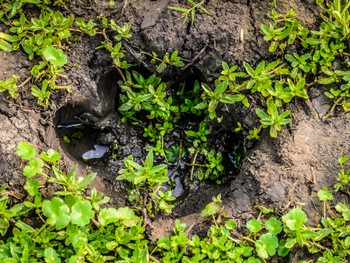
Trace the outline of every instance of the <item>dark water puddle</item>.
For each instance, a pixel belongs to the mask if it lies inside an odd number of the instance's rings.
[[[110,148],[108,145],[100,145],[96,143],[99,135],[100,131],[82,123],[72,123],[70,124],[57,124],[56,129],[57,133],[61,140],[61,144],[65,151],[72,155],[75,159],[86,162],[100,160],[108,157]]]
[[[83,160],[86,161],[92,160],[95,159],[100,159],[102,158],[109,152],[110,148],[109,146],[106,146],[95,144],[93,150],[90,150],[86,152],[82,155]]]

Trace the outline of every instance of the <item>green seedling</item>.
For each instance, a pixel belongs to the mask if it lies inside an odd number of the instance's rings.
[[[264,128],[269,127],[270,127],[270,136],[274,138],[276,138],[279,131],[281,131],[281,126],[289,124],[292,120],[291,118],[286,118],[289,116],[290,112],[289,110],[285,111],[280,114],[278,112],[277,106],[272,102],[268,102],[267,107],[267,112],[265,112],[261,109],[257,108],[255,113],[259,116],[261,124]]]
[[[155,65],[160,62],[160,63],[161,64],[157,65],[156,70],[158,73],[162,73],[167,67],[169,65],[174,66],[180,68],[184,67],[185,64],[184,63],[178,53],[178,50],[176,50],[171,53],[171,54],[168,52],[167,51],[162,59],[161,60],[155,52],[152,52],[152,54],[147,52],[140,52],[150,57],[151,57],[150,63],[153,65]]]
[[[32,95],[37,98],[37,102],[40,106],[44,106],[47,107],[49,103],[49,99],[51,94],[51,92],[47,90],[48,88],[48,82],[46,79],[42,82],[42,86],[41,89],[35,85],[32,85],[31,92]]]
[[[213,201],[205,206],[205,207],[201,212],[200,216],[203,217],[212,217],[215,222],[216,218],[223,216],[227,213],[224,212],[224,207],[222,203],[221,195],[220,193],[217,197],[213,197],[212,200]]]
[[[20,217],[21,216],[27,213],[29,209],[26,208],[23,203],[17,204],[9,208],[8,205],[9,195],[4,193],[7,187],[7,185],[2,185],[0,188],[0,235],[4,237],[10,227],[10,221]]]
[[[117,180],[125,180],[130,182],[133,186],[137,196],[133,196],[132,199],[138,199],[140,204],[148,205],[148,209],[152,216],[152,210],[164,210],[169,213],[170,213],[173,206],[166,203],[169,201],[173,201],[174,199],[171,195],[170,189],[162,193],[162,184],[169,182],[169,178],[167,176],[167,166],[163,164],[158,165],[154,165],[153,150],[150,150],[142,166],[133,161],[132,155],[124,160],[125,168],[120,170]],[[147,200],[143,198],[147,196],[151,197],[152,202],[146,204]],[[141,194],[144,192],[145,196]]]
[[[326,21],[329,23],[334,23],[338,29],[340,29],[342,33],[342,39],[344,39],[348,36],[350,32],[350,28],[349,24],[350,20],[350,10],[349,12],[350,5],[348,1],[344,1],[344,3],[340,0],[326,1],[325,6],[323,5],[325,1],[323,0],[317,0],[316,3],[321,6],[321,7],[329,16],[329,17]]]
[[[298,36],[304,36],[308,32],[301,25],[299,21],[296,19],[296,15],[294,11],[290,10],[289,14],[284,15],[278,14],[273,8],[270,18],[274,21],[268,25],[261,24],[261,31],[265,34],[264,39],[266,41],[271,41],[269,49],[270,52],[274,52],[278,49],[283,50],[289,45],[294,43]]]
[[[110,53],[111,57],[113,60],[114,65],[118,68],[124,69],[128,69],[130,66],[130,64],[126,63],[128,62],[122,59],[125,57],[123,50],[122,52],[122,43],[120,42],[116,43],[114,46],[109,43],[109,41],[104,41],[100,44],[103,44],[98,48],[104,48]]]
[[[303,78],[299,80],[298,81],[295,85],[292,80],[288,78],[287,81],[289,86],[290,94],[293,97],[297,97],[305,99],[307,99],[309,98],[305,89],[306,83],[305,79]]]
[[[300,85],[304,83],[300,82],[297,88],[292,82],[292,86],[295,91],[294,91],[292,95],[291,88],[289,87],[283,87],[283,83],[280,81],[276,81],[273,88],[272,86],[267,88],[267,92],[273,97],[274,102],[277,107],[282,107],[284,102],[285,103],[289,103],[293,98],[295,95],[300,93],[304,91],[304,86]]]
[[[316,65],[317,64],[311,61],[307,61],[311,58],[311,53],[307,53],[301,56],[300,56],[296,53],[294,53],[293,56],[288,54],[286,56],[285,54],[285,59],[290,63],[293,68],[293,69],[290,74],[290,75],[292,78],[296,78],[299,72],[298,71],[299,69],[303,71],[305,73],[307,73],[311,71],[315,74],[317,69]]]
[[[174,163],[178,161],[186,156],[186,150],[182,148],[182,147],[181,143],[180,145],[173,145],[169,148],[166,148],[164,149],[166,157],[169,163]]]
[[[265,61],[260,62],[256,68],[255,71],[248,63],[244,62],[244,66],[247,73],[249,74],[250,78],[246,84],[246,88],[251,90],[252,93],[258,92],[262,94],[265,98],[268,94],[266,90],[272,85],[272,83],[271,79],[276,76],[276,73],[278,69],[278,65],[279,67],[281,63],[280,59],[272,62],[267,65],[266,66]]]
[[[326,217],[326,201],[330,201],[333,200],[333,196],[331,192],[331,191],[328,190],[328,188],[324,188],[320,190],[317,193],[319,200],[323,202],[323,216]]]
[[[223,71],[221,71],[221,75],[219,78],[220,82],[221,81],[235,82],[237,78],[241,78],[246,76],[247,75],[243,72],[236,72],[238,66],[233,66],[229,67],[229,65],[224,61],[223,60],[221,66],[222,64]]]
[[[204,92],[201,98],[205,101],[208,101],[207,105],[210,119],[214,119],[216,116],[216,108],[218,107],[219,103],[232,104],[239,102],[242,102],[247,108],[249,105],[247,98],[242,94],[230,94],[228,81],[216,81],[215,84],[215,90],[212,90],[207,84],[203,83],[202,86]],[[198,104],[196,108],[201,109],[205,104],[204,102],[199,104]]]
[[[0,79],[0,92],[4,92],[7,91],[11,97],[12,98],[14,99],[17,98],[18,92],[17,79],[18,81],[19,76],[16,76],[16,75],[11,78],[9,78],[4,81],[1,81]]]
[[[348,191],[347,188],[350,184],[350,169],[348,170],[345,169],[344,164],[348,161],[349,157],[346,155],[345,155],[338,160],[340,166],[340,170],[338,174],[338,181],[339,181],[336,185],[335,183],[335,188],[338,192],[340,190],[347,191]]]
[[[207,162],[205,165],[205,171],[204,173],[200,167],[197,172],[198,174],[198,179],[201,180],[206,179],[210,179],[217,182],[219,185],[220,183],[219,177],[224,173],[224,166],[222,165],[222,161],[223,159],[221,153],[216,153],[214,150],[208,151],[204,149],[200,152],[207,158]]]
[[[259,140],[260,138],[259,133],[260,135],[261,129],[261,127],[254,127],[253,130],[249,130],[249,136],[248,134],[247,139],[252,140],[252,139],[256,139]]]
[[[115,40],[120,41],[123,39],[127,39],[132,37],[132,35],[130,32],[131,28],[130,24],[124,23],[125,24],[121,27],[117,25],[113,19],[111,19],[110,22],[110,28],[114,31],[118,33],[116,34],[118,35],[114,36]]]
[[[210,129],[207,126],[206,122],[204,121],[202,121],[199,126],[199,130],[197,131],[189,130],[184,132],[188,135],[188,136],[193,138],[192,141],[195,148],[205,146],[207,141],[207,135],[211,134],[210,133]]]
[[[181,112],[186,113],[191,113],[196,115],[199,116],[203,114],[203,110],[199,107],[198,106],[201,102],[200,96],[200,92],[201,90],[199,81],[195,80],[193,87],[193,91],[185,92],[185,88],[186,84],[185,82],[180,85],[180,89],[177,93],[182,101],[180,108]]]
[[[183,13],[184,22],[185,24],[190,17],[191,23],[191,25],[192,27],[195,21],[196,12],[198,9],[207,14],[210,15],[209,13],[204,6],[203,6],[206,1],[205,0],[198,2],[193,1],[195,0],[187,0],[189,4],[193,5],[189,8],[181,7],[169,7],[169,9]]]
[[[74,21],[81,31],[90,36],[95,36],[97,32],[97,27],[96,23],[95,23],[91,20],[90,19],[87,23],[83,18],[76,18],[75,21]]]

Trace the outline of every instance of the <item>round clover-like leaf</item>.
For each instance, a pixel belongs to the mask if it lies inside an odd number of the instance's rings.
[[[270,256],[272,256],[276,254],[276,250],[278,247],[279,246],[278,239],[276,236],[272,235],[269,233],[259,236],[261,237],[255,243],[257,255],[261,258],[266,259]]]
[[[39,193],[39,182],[36,180],[29,178],[28,178],[25,185],[24,184],[24,188],[29,194],[29,195],[33,196],[33,197]]]
[[[303,211],[299,208],[294,208],[285,215],[282,218],[283,223],[290,229],[294,231],[298,231],[299,230],[303,227],[305,222],[307,221],[307,217],[304,211]]]
[[[261,263],[261,261],[260,260],[253,257],[249,257],[248,259],[243,262],[248,263]]]
[[[229,230],[231,230],[237,227],[237,225],[235,221],[234,220],[230,220],[226,222],[225,223],[225,227]]]
[[[41,159],[36,159],[38,158],[30,160],[30,162],[25,166],[23,171],[23,175],[29,178],[30,178],[36,175],[37,174],[42,172],[43,162]]]
[[[319,190],[317,194],[320,201],[328,201],[333,200],[333,196],[331,191],[327,188],[322,188],[324,189]]]
[[[118,213],[116,209],[114,208],[105,208],[101,210],[98,217],[98,222],[103,226],[105,226],[111,223],[117,222],[118,220]]]
[[[17,155],[18,155],[24,160],[29,160],[35,157],[36,155],[36,151],[34,147],[34,146],[27,142],[19,142],[17,148]]]
[[[55,228],[57,229],[61,229],[68,225],[69,221],[70,221],[69,212],[69,208],[62,199],[58,198],[59,197],[55,197],[50,201],[48,200],[44,201],[42,207],[43,213],[47,218],[48,216],[47,222],[49,225],[57,227]]]
[[[56,66],[62,66],[66,64],[67,62],[67,56],[63,51],[52,46],[48,46],[50,47],[46,47],[43,52],[43,57],[52,64]]]
[[[53,164],[57,162],[59,159],[60,161],[61,156],[58,152],[52,149],[50,149],[46,152],[42,152],[40,155],[41,158],[45,161]]]
[[[275,235],[279,234],[282,230],[282,223],[274,217],[270,217],[265,223],[265,226],[268,231],[273,235]]]
[[[74,224],[82,227],[86,225],[90,222],[90,219],[94,217],[94,213],[92,210],[92,205],[87,201],[78,201],[72,206],[71,211],[70,218],[72,223]]]
[[[44,258],[45,262],[50,263],[61,263],[61,260],[58,254],[53,248],[49,247],[45,249],[44,254]]]
[[[250,232],[255,233],[257,233],[262,230],[262,226],[261,221],[260,221],[256,219],[252,219],[247,222],[246,226]]]

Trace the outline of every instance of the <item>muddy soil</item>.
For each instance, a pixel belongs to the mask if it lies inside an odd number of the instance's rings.
[[[98,177],[92,185],[112,198],[112,203],[117,206],[125,205],[126,185],[115,180],[123,158],[132,154],[137,161],[144,159],[145,153],[141,130],[129,124],[121,123],[120,117],[116,112],[118,75],[114,69],[110,57],[105,51],[95,49],[102,39],[98,37],[81,37],[68,53],[69,60],[66,79],[61,82],[72,87],[73,93],[56,93],[52,102],[53,109],[46,111],[37,106],[28,89],[21,90],[19,98],[14,102],[2,93],[0,103],[0,184],[7,183],[15,202],[26,197],[21,188],[24,182],[21,173],[22,164],[15,153],[18,141],[29,141],[39,149],[56,148],[63,154],[68,167],[72,167],[73,163],[80,163],[79,173],[85,175],[89,170],[98,171]],[[189,182],[183,179],[177,191],[180,198],[176,205],[174,217],[181,217],[190,225],[198,220],[198,214],[211,199],[221,192],[228,214],[238,219],[247,220],[256,214],[255,205],[263,205],[281,213],[302,203],[311,225],[315,225],[321,216],[316,194],[320,188],[332,186],[337,181],[338,158],[350,152],[350,115],[339,114],[325,121],[320,120],[329,109],[330,103],[320,91],[311,91],[310,106],[298,101],[291,106],[293,122],[281,132],[277,139],[271,139],[266,131],[257,143],[246,142],[246,153],[240,172],[219,186],[213,183],[197,183],[191,189],[186,186]],[[205,82],[211,82],[218,76],[222,60],[239,65],[246,61],[255,65],[261,60],[272,58],[260,32],[260,24],[267,20],[267,13],[271,8],[268,1],[230,0],[209,0],[206,5],[210,16],[197,13],[194,25],[184,24],[178,13],[171,11],[166,7],[182,5],[183,1],[174,0],[142,1],[116,1],[116,7],[108,7],[108,1],[93,1],[77,0],[72,2],[68,8],[77,16],[92,18],[102,15],[115,19],[119,24],[127,22],[132,24],[133,38],[129,41],[127,58],[134,68],[149,73],[155,72],[155,68],[148,63],[148,58],[136,54],[141,50],[161,55],[176,49],[188,61],[185,70],[167,69],[161,76],[173,83],[193,77]],[[71,149],[62,140],[58,125],[73,125],[83,122],[95,135],[92,145]],[[221,125],[215,124],[218,136],[221,132],[232,131],[237,120],[242,122],[247,129],[257,123],[253,107],[247,109],[236,105],[223,110],[225,117]],[[22,53],[0,53],[0,77],[5,79],[15,74],[20,75],[22,82],[28,75],[31,64]],[[282,12],[293,8],[304,25],[311,27],[317,24],[317,9],[312,0],[278,1]],[[102,158],[88,163],[89,168],[80,156],[96,144],[110,145],[115,141],[119,143],[118,158]],[[164,228],[155,227],[154,239],[172,227],[161,221],[154,224]]]

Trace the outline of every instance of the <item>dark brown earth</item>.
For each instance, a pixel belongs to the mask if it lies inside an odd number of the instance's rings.
[[[312,90],[309,107],[300,100],[289,106],[292,112],[293,122],[279,134],[277,139],[270,138],[267,132],[263,133],[260,141],[254,144],[247,142],[247,152],[238,176],[220,187],[210,183],[199,185],[177,204],[174,215],[182,217],[190,225],[198,220],[198,214],[212,198],[221,192],[228,214],[243,221],[256,215],[255,205],[260,205],[274,209],[279,214],[301,204],[309,217],[309,225],[317,225],[320,215],[316,192],[322,187],[331,187],[337,181],[338,158],[350,152],[350,116],[341,113],[324,121],[320,118],[330,109],[330,103],[320,91]],[[17,143],[21,141],[31,142],[38,149],[56,148],[63,154],[68,167],[72,167],[74,162],[80,163],[79,174],[86,174],[86,165],[64,147],[56,133],[56,125],[85,112],[94,117],[89,121],[98,122],[112,117],[118,132],[114,136],[119,140],[122,150],[122,157],[118,160],[92,165],[92,169],[98,172],[98,177],[92,185],[111,197],[114,205],[123,205],[125,201],[125,186],[115,181],[116,173],[122,164],[122,158],[132,153],[137,161],[145,158],[139,130],[127,124],[121,124],[116,111],[116,85],[118,78],[108,54],[104,51],[95,49],[102,39],[98,37],[82,37],[73,45],[68,53],[69,61],[66,73],[67,79],[61,81],[72,86],[73,93],[56,93],[52,102],[53,110],[44,110],[37,106],[28,89],[23,88],[18,99],[14,102],[4,94],[0,94],[0,184],[7,183],[15,202],[26,197],[20,187],[25,183],[21,173],[22,164],[15,152]],[[267,21],[267,13],[271,8],[268,1],[234,1],[208,0],[206,6],[211,15],[197,14],[194,26],[184,24],[178,13],[168,10],[167,6],[180,6],[183,1],[160,0],[156,1],[116,1],[116,7],[108,7],[108,1],[79,0],[71,2],[69,9],[77,16],[92,18],[102,15],[115,19],[118,24],[131,23],[133,35],[128,44],[129,48],[128,59],[136,69],[155,72],[146,57],[135,55],[140,51],[155,52],[160,55],[177,49],[182,57],[190,61],[186,70],[168,69],[162,76],[174,82],[192,74],[205,82],[211,82],[218,76],[222,60],[239,65],[245,60],[255,65],[263,59],[268,60],[273,58],[260,32],[260,24]],[[20,75],[20,81],[26,80],[31,64],[22,52],[10,53],[0,52],[0,78],[5,79],[15,74]],[[293,8],[304,26],[312,27],[316,25],[317,9],[312,0],[278,1],[282,12]],[[247,128],[252,128],[257,121],[254,114],[254,107],[247,109],[236,105],[225,112],[225,118],[220,129],[233,131],[235,122],[240,121]],[[168,222],[169,227],[161,230],[170,230],[169,218],[153,224],[157,231]],[[154,233],[153,238],[160,235],[161,231]]]

